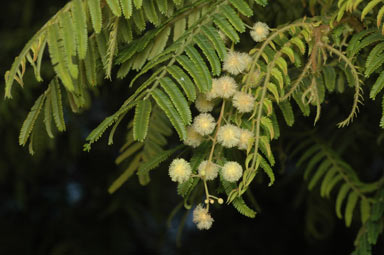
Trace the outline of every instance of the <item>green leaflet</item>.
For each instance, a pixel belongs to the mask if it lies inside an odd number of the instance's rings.
[[[153,0],[146,0],[144,1],[143,2],[143,7],[145,15],[149,21],[157,27],[160,23],[160,20],[157,14],[155,6]]]
[[[69,12],[66,12],[59,16],[60,24],[60,28],[59,33],[60,37],[59,40],[59,44],[61,43],[62,48],[63,50],[62,54],[64,55],[65,64],[71,75],[73,79],[77,79],[79,71],[77,65],[75,65],[72,61],[72,57],[76,55],[76,43],[75,39],[72,34],[74,29],[73,26],[71,18]]]
[[[323,198],[325,195],[327,190],[330,183],[331,182],[339,176],[337,167],[330,167],[325,174],[323,180],[321,184],[320,190],[320,194]]]
[[[34,127],[36,121],[39,116],[45,100],[45,94],[43,94],[39,96],[39,97],[35,102],[27,116],[23,123],[20,133],[19,138],[19,145],[20,145],[24,146],[28,140]]]
[[[206,36],[199,34],[195,36],[194,35],[194,40],[201,49],[208,60],[210,64],[212,71],[213,74],[218,76],[221,72],[221,63],[219,59],[216,54],[212,44],[211,44],[209,40]]]
[[[256,3],[264,7],[268,4],[268,0],[255,0]]]
[[[378,30],[370,28],[372,29],[367,29],[360,32],[352,36],[351,40],[348,43],[347,49],[346,51],[348,56],[350,57],[356,54],[358,50],[355,48],[360,47],[360,43],[363,38],[368,35],[373,33]]]
[[[259,154],[258,153],[258,157],[260,160],[260,166],[264,171],[267,175],[269,177],[270,181],[268,185],[268,186],[272,186],[275,180],[275,176],[272,169],[266,160]]]
[[[166,14],[168,10],[168,1],[166,0],[157,0],[156,2],[159,10],[162,14]]]
[[[356,45],[351,50],[349,55],[352,57],[358,54],[360,50],[372,44],[380,41],[384,41],[384,37],[379,33],[374,33],[369,35],[363,39]]]
[[[228,5],[223,5],[221,9],[224,15],[229,21],[235,29],[241,33],[245,32],[245,26],[243,22],[235,11],[235,10]]]
[[[54,138],[54,136],[52,130],[52,112],[51,97],[51,93],[49,89],[48,89],[46,94],[46,98],[44,106],[44,117],[43,121],[45,125],[46,131],[48,135],[50,138]]]
[[[187,74],[179,67],[175,65],[173,65],[168,67],[167,66],[167,70],[179,84],[183,89],[189,101],[194,102],[196,98],[196,91],[195,86]]]
[[[304,162],[309,158],[311,157],[312,159],[312,155],[321,150],[321,147],[317,145],[313,145],[315,146],[312,146],[303,153],[299,160],[296,164],[298,167],[302,167]]]
[[[50,89],[50,96],[51,94],[50,100],[52,107],[52,111],[57,129],[61,132],[65,131],[66,129],[64,118],[62,102],[62,97],[61,92],[60,85],[56,79],[53,79],[49,85]]]
[[[315,174],[312,176],[308,185],[308,189],[311,190],[313,189],[320,179],[326,172],[332,164],[332,162],[327,160],[324,160],[319,166],[316,170]]]
[[[329,92],[333,92],[335,90],[336,82],[336,72],[334,68],[330,66],[324,66],[322,71],[323,77],[324,82],[326,87]]]
[[[265,131],[269,134],[269,138],[272,140],[274,137],[274,129],[273,124],[271,120],[272,119],[266,118],[268,117],[263,116],[260,121],[261,123],[261,125]]]
[[[107,3],[112,12],[115,16],[120,17],[122,13],[120,7],[120,5],[119,0],[106,0]]]
[[[154,58],[160,54],[164,49],[166,45],[169,38],[170,32],[171,31],[170,27],[167,27],[157,35],[155,39],[154,44],[148,56],[148,60],[150,60]]]
[[[135,156],[135,157],[130,163],[130,164],[126,169],[111,185],[108,189],[108,191],[111,195],[112,194],[118,189],[133,175],[134,171],[136,171],[139,166],[142,155],[140,154],[139,154]]]
[[[225,17],[224,17],[220,14],[215,14],[214,17],[214,22],[219,29],[224,32],[224,34],[230,38],[234,43],[238,43],[240,40],[239,36],[235,30],[233,28],[231,24],[227,21]]]
[[[341,187],[337,196],[336,203],[336,211],[337,217],[341,219],[342,217],[341,209],[342,205],[342,204],[344,200],[347,195],[347,194],[350,190],[350,188],[348,184],[346,183],[344,183]]]
[[[49,51],[51,59],[52,64],[54,67],[54,69],[60,79],[63,83],[66,88],[70,91],[74,91],[74,87],[71,76],[70,75],[65,65],[65,56],[63,50],[58,41],[59,35],[58,30],[59,32],[59,29],[58,24],[55,23],[50,26],[48,30],[48,35],[47,40],[48,38]]]
[[[358,200],[359,196],[357,192],[353,191],[352,190],[349,194],[346,205],[345,214],[345,222],[347,227],[349,227],[351,224],[352,220],[353,212]]]
[[[138,152],[142,148],[144,144],[142,143],[134,143],[134,144],[130,146],[114,160],[117,165],[121,163],[125,160],[129,158],[131,156]]]
[[[171,122],[173,126],[176,130],[181,140],[185,140],[186,138],[186,128],[184,124],[182,119],[173,106],[168,96],[164,94],[161,90],[156,88],[152,92],[152,96],[163,111],[164,111]]]
[[[179,56],[176,59],[183,68],[190,74],[194,81],[200,92],[203,92],[204,88],[204,85],[202,80],[200,76],[200,73],[196,67],[193,63],[187,56],[183,55]]]
[[[135,10],[133,13],[133,17],[132,17],[135,24],[139,31],[141,32],[146,29],[146,24],[143,9],[139,9],[141,10]]]
[[[308,162],[307,166],[305,170],[304,177],[304,179],[308,179],[309,176],[312,171],[315,167],[325,156],[324,151],[321,150],[321,151],[317,153],[313,157],[312,156]],[[324,162],[328,163],[330,162],[326,160]]]
[[[88,0],[87,2],[92,23],[94,29],[96,33],[100,33],[102,26],[102,15],[100,3],[100,0]]]
[[[135,112],[133,126],[133,134],[134,140],[140,141],[144,140],[147,134],[149,122],[150,115],[152,108],[152,107],[151,103],[149,99],[145,100],[141,100],[137,105],[135,109]]]
[[[365,7],[362,12],[361,15],[361,20],[364,20],[365,17],[377,4],[382,3],[382,0],[371,0]]]
[[[86,55],[87,49],[87,42],[88,38],[87,27],[86,18],[85,14],[86,14],[83,4],[81,0],[73,0],[72,17],[75,28],[74,33],[76,39],[78,55],[80,59],[84,59]]]
[[[131,20],[121,20],[119,24],[119,29],[118,34],[119,32],[119,41],[121,41],[121,40],[126,43],[131,43],[133,39],[133,35],[132,28]]]
[[[366,223],[370,216],[370,211],[371,209],[369,200],[365,198],[362,198],[360,201],[360,205],[361,219],[362,223]]]
[[[271,147],[270,145],[269,138],[266,136],[260,136],[259,141],[260,139],[260,149],[266,157],[268,160],[271,166],[273,166],[275,163],[275,159],[272,153]]]
[[[186,28],[186,18],[182,18],[178,20],[175,23],[173,31],[173,41],[175,41],[179,39],[185,32]]]
[[[220,60],[224,60],[224,59],[226,55],[226,48],[224,43],[217,31],[216,29],[211,26],[204,26],[203,25],[202,30],[204,34],[211,42],[214,46],[215,50],[216,50]]]
[[[374,100],[378,93],[383,89],[384,85],[384,72],[381,72],[379,76],[376,81],[372,87],[370,91],[370,98]]]
[[[191,46],[186,46],[185,51],[188,56],[193,63],[197,72],[198,78],[203,80],[202,87],[202,91],[203,93],[207,92],[211,90],[212,81],[210,73],[208,68],[206,65],[204,60],[199,53],[195,48]]]
[[[108,46],[106,54],[106,63],[105,67],[106,77],[107,78],[111,79],[111,73],[113,65],[113,59],[115,55],[116,55],[118,50],[117,45],[118,39],[117,37],[118,35],[119,19],[120,18],[116,17],[113,22],[112,24],[108,42]]]
[[[229,1],[239,12],[245,16],[249,17],[253,15],[253,11],[252,10],[244,0],[229,0]]]
[[[172,149],[165,151],[141,165],[137,173],[139,175],[144,175],[149,173],[149,171],[155,168],[160,165],[160,164],[166,160],[174,153],[184,147],[184,145],[180,145]]]
[[[384,62],[384,53],[383,55],[384,47],[384,42],[378,44],[371,50],[370,54],[369,54],[365,64],[365,77],[368,77],[380,67]]]
[[[343,177],[340,175],[336,175],[331,181],[327,182],[326,187],[324,189],[324,196],[328,197],[328,199],[332,190],[336,185],[338,183],[343,180]]]
[[[247,217],[253,218],[256,216],[256,212],[248,206],[245,202],[242,197],[237,197],[231,202],[232,204],[238,212]],[[236,185],[223,179],[221,173],[220,176],[220,180],[223,187],[227,195],[229,195],[230,194],[232,190],[236,188]]]
[[[86,57],[84,60],[84,64],[86,76],[88,83],[92,86],[96,86],[97,84],[97,56],[96,58],[97,52],[97,48],[96,43],[94,40],[90,40],[88,49]]]
[[[136,8],[137,9],[141,9],[142,4],[142,0],[133,0],[134,4]]]
[[[275,113],[274,111],[271,116],[272,126],[273,126],[274,138],[272,139],[278,139],[280,136],[280,130],[279,125],[276,114]]]
[[[200,10],[196,9],[198,10],[195,10],[188,15],[188,29],[192,28],[199,20],[200,18]]]
[[[382,103],[382,116],[380,120],[380,127],[383,128],[384,128],[384,95],[383,93],[382,101],[381,105]]]
[[[186,99],[175,83],[169,78],[165,77],[160,79],[160,83],[162,87],[168,95],[176,109],[182,118],[185,125],[190,125],[190,124],[192,120],[192,114],[189,107],[188,103]]]
[[[302,93],[298,91],[297,92],[293,94],[293,98],[295,101],[297,105],[298,105],[304,116],[309,116],[310,112],[310,109],[309,104],[304,104],[302,101]]]
[[[300,50],[300,53],[304,55],[306,50],[306,47],[304,42],[298,37],[294,37],[289,41],[293,44]]]
[[[283,114],[283,116],[288,126],[292,126],[294,124],[294,120],[295,121],[293,112],[292,107],[289,101],[285,100],[287,101],[280,102],[278,105]]]
[[[128,19],[132,16],[133,7],[132,2],[132,0],[120,0],[120,5],[125,18]]]
[[[97,34],[95,38],[96,39],[96,43],[97,47],[96,47],[98,50],[98,54],[102,62],[102,66],[105,67],[107,64],[107,60],[106,56],[107,50],[107,41],[106,36],[103,32],[98,34]]]
[[[277,68],[272,68],[271,70],[271,74],[273,78],[277,81],[277,83],[279,86],[280,93],[282,92],[284,85],[284,79],[283,75],[279,69]]]

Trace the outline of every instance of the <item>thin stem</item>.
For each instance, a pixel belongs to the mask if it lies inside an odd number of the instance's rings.
[[[360,79],[359,81],[358,73],[355,67],[352,63],[342,52],[327,44],[321,42],[321,46],[325,48],[332,53],[333,53],[340,57],[350,68],[355,81],[355,90],[354,99],[351,111],[347,118],[343,121],[337,124],[339,128],[340,127],[343,127],[349,124],[357,114],[358,110],[358,104],[361,103],[360,99],[362,99],[361,93],[362,91],[360,84]]]
[[[223,98],[223,102],[221,108],[220,114],[218,119],[217,126],[212,142],[212,146],[210,152],[207,165],[206,164],[206,168],[211,164],[213,156],[216,143],[217,139],[217,135],[219,130],[220,129],[223,118],[225,107],[225,101]],[[208,201],[207,206],[207,210],[209,210],[209,200],[210,196],[205,175],[202,178],[204,185],[205,190],[206,198]]]

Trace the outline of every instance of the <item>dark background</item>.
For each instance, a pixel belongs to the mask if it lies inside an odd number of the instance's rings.
[[[300,171],[294,167],[295,159],[288,159],[284,174],[279,169],[277,183],[269,189],[264,185],[255,185],[253,191],[260,211],[254,220],[240,215],[230,206],[217,207],[211,212],[215,220],[212,230],[199,232],[191,221],[191,214],[187,214],[184,228],[179,239],[181,246],[176,241],[179,226],[186,211],[181,210],[167,227],[167,218],[171,212],[182,200],[176,193],[176,185],[170,181],[167,175],[167,163],[152,173],[152,181],[147,187],[140,186],[136,178],[132,178],[115,194],[109,196],[107,189],[121,171],[114,163],[119,147],[123,144],[125,127],[121,125],[115,137],[115,145],[107,147],[106,136],[94,145],[90,153],[81,151],[85,138],[94,127],[107,116],[117,110],[127,91],[125,80],[101,86],[99,96],[94,98],[91,108],[76,116],[66,109],[65,116],[69,131],[58,135],[33,156],[28,154],[28,149],[18,146],[18,134],[23,121],[34,101],[47,85],[46,82],[38,85],[28,72],[25,78],[26,87],[22,90],[17,84],[13,88],[13,100],[3,100],[5,81],[1,80],[0,99],[0,254],[50,254],[54,255],[75,254],[221,254],[243,254],[247,251],[262,255],[277,254],[349,254],[353,249],[353,241],[360,225],[356,223],[350,228],[346,228],[343,221],[335,218],[334,201],[320,198],[318,190],[308,193]],[[0,73],[4,74],[10,67],[13,59],[33,34],[58,10],[68,1],[34,0],[15,0],[2,2],[0,20]],[[377,115],[378,105],[368,105],[361,115],[361,123],[373,126],[363,127],[374,135],[380,134],[377,117],[369,117]],[[369,151],[370,140],[364,142],[368,148],[364,154],[357,148],[351,148],[351,158],[360,158],[360,162],[376,162],[376,167],[382,171],[383,165],[381,156]],[[326,116],[319,126],[337,128]],[[382,238],[374,253],[384,255],[384,248]],[[308,231],[308,218],[317,231]],[[303,126],[298,125],[295,129],[300,131]],[[43,71],[48,75],[51,70]],[[288,128],[287,132],[296,131]],[[341,120],[340,115],[335,121]]]

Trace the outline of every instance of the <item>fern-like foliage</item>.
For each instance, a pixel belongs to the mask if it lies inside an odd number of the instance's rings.
[[[354,213],[359,208],[362,224],[366,223],[371,214],[371,209],[375,203],[375,199],[370,195],[380,187],[375,183],[365,183],[361,181],[357,175],[355,170],[340,157],[337,152],[332,149],[330,145],[312,136],[306,136],[304,141],[292,152],[292,156],[296,154],[300,155],[297,165],[300,168],[305,169],[304,173],[304,177],[308,182],[308,189],[311,190],[319,186],[321,196],[329,198],[332,192],[336,190],[336,214],[338,218],[344,218],[346,226],[350,227]]]
[[[320,120],[324,103],[328,103],[330,94],[352,92],[350,112],[337,125],[344,128],[356,117],[363,100],[363,85],[372,83],[368,89],[372,100],[383,90],[384,41],[382,19],[384,12],[382,1],[374,0],[369,1],[353,0],[309,1],[308,8],[313,18],[298,17],[272,29],[257,20],[267,14],[256,12],[267,5],[267,1],[261,0],[72,0],[40,29],[26,45],[5,75],[5,97],[11,98],[14,81],[24,86],[23,78],[29,62],[38,81],[42,81],[41,71],[44,54],[48,53],[54,74],[47,88],[36,101],[21,128],[19,144],[23,146],[30,142],[29,151],[33,152],[33,138],[39,123],[44,125],[48,136],[52,139],[57,131],[67,130],[64,115],[66,107],[77,114],[90,105],[90,91],[98,89],[104,79],[128,79],[129,92],[118,110],[103,121],[88,135],[84,149],[89,151],[92,145],[111,127],[108,144],[112,144],[116,129],[129,112],[133,111],[133,120],[129,121],[126,140],[115,162],[125,169],[109,188],[110,193],[116,192],[135,172],[143,186],[150,181],[149,173],[177,153],[179,157],[188,158],[186,169],[177,168],[178,180],[187,180],[177,184],[177,192],[184,198],[184,206],[189,209],[204,200],[207,213],[212,202],[224,203],[221,195],[243,215],[253,218],[257,213],[247,205],[242,195],[250,193],[250,186],[257,175],[270,186],[276,181],[274,141],[284,135],[280,129],[284,125],[291,127],[296,123],[298,115],[310,116],[315,124]],[[367,254],[382,228],[373,225],[380,222],[377,210],[381,210],[380,183],[365,183],[359,180],[357,173],[329,144],[311,136],[300,142],[293,153],[299,158],[298,167],[303,169],[310,190],[319,186],[321,196],[329,197],[336,192],[336,213],[349,227],[359,207],[363,228],[356,242],[358,254]],[[209,179],[201,166],[204,161],[207,165],[212,163],[216,172]],[[174,132],[182,145],[169,144],[168,140]],[[223,173],[227,162],[236,162],[236,166]],[[216,85],[224,78],[227,82],[218,93]],[[247,52],[238,52],[237,48],[244,39],[249,41],[240,47]],[[229,135],[220,134],[225,125],[230,131]],[[376,18],[375,27],[365,20]],[[241,145],[239,132],[247,136]],[[384,109],[380,125],[384,128]],[[271,8],[281,5],[281,1],[276,1]],[[207,121],[195,124],[200,117]],[[251,41],[246,32],[250,28]],[[231,85],[234,91],[227,93]]]
[[[374,203],[372,207],[370,216],[360,229],[354,244],[355,244],[355,250],[353,254],[358,255],[367,255],[372,254],[372,250],[373,246],[377,243],[379,235],[382,233],[384,227],[383,223],[384,207],[384,193],[382,187],[377,193],[375,197],[376,202]]]

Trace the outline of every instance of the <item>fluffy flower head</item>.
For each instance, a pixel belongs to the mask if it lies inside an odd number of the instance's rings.
[[[212,81],[212,85],[211,89],[207,94],[206,92],[205,96],[207,100],[211,100],[217,97],[218,96],[217,93],[219,90],[219,84],[218,79],[213,78]]]
[[[240,137],[238,145],[238,148],[241,150],[247,150],[249,142],[253,140],[253,136],[252,132],[246,129],[241,129],[240,132]]]
[[[201,162],[198,168],[199,175],[204,176],[205,176],[206,180],[214,180],[218,175],[219,167],[214,163],[206,160],[202,162]]]
[[[241,165],[236,162],[232,161],[229,161],[223,166],[222,171],[222,175],[225,180],[230,182],[234,182],[238,181],[241,177],[243,172]]]
[[[239,143],[240,137],[240,129],[236,126],[231,124],[227,124],[220,127],[220,128],[217,135],[218,142],[224,146],[224,147],[231,148],[235,146]]]
[[[196,107],[198,111],[203,112],[203,113],[212,111],[213,107],[214,107],[214,103],[213,102],[208,100],[206,96],[203,94],[199,94],[197,98],[196,97],[195,106]]]
[[[269,29],[268,25],[262,22],[256,22],[253,27],[251,31],[250,30],[250,34],[254,41],[259,42],[260,42],[266,39],[269,33]]]
[[[200,204],[194,209],[193,214],[193,221],[197,226],[197,228],[201,230],[205,229],[206,230],[210,229],[214,220],[213,219],[209,213],[207,209],[203,208]]]
[[[192,125],[195,131],[201,135],[208,135],[212,133],[216,125],[215,120],[211,114],[206,113],[202,113],[195,117]]]
[[[217,97],[225,98],[229,98],[237,91],[237,87],[238,87],[236,82],[232,77],[228,76],[223,76],[217,80],[217,84],[215,89],[215,93]]]
[[[171,178],[172,181],[182,183],[189,179],[191,175],[192,171],[190,164],[185,160],[181,158],[179,158],[173,160],[169,168],[169,174]]]
[[[254,72],[249,74],[250,76],[250,87],[253,88],[257,87],[262,79],[262,75],[260,71],[258,70],[254,71]]]
[[[189,126],[187,129],[187,137],[185,141],[184,140],[184,144],[190,146],[194,148],[198,147],[202,142],[203,141],[203,137],[198,133],[196,132],[192,126]]]
[[[244,92],[239,92],[241,91],[237,92],[236,92],[233,98],[233,106],[241,113],[245,113],[253,111],[255,100],[253,96]]]
[[[225,58],[224,61],[223,69],[228,72],[234,75],[236,75],[244,71],[250,63],[251,61],[251,57],[247,54],[234,51],[230,51]]]

